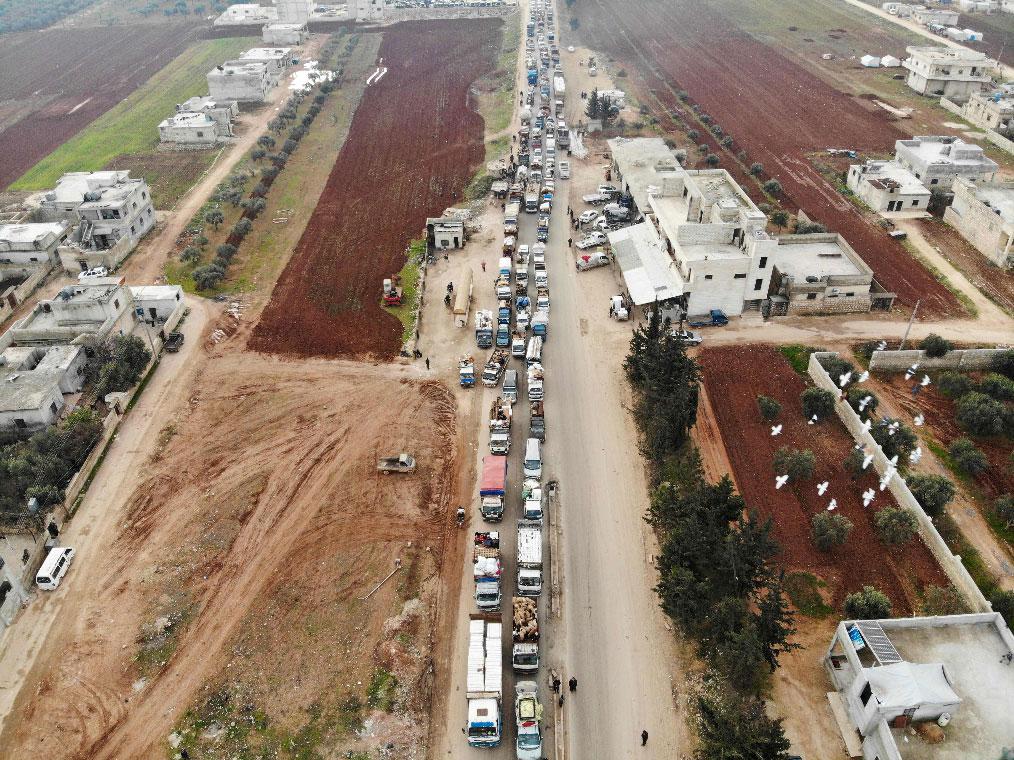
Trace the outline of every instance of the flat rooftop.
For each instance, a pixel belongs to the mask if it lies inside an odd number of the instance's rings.
[[[964,48],[955,48],[943,46],[908,46],[905,51],[910,55],[939,62],[949,61],[954,62],[977,62],[995,64],[985,53]]]
[[[1014,664],[1002,664],[1001,660],[1010,651],[994,624],[985,623],[974,624],[903,628],[885,627],[885,632],[903,658],[912,663],[944,663],[954,691],[964,700],[949,725],[945,728],[946,740],[933,746],[912,735],[897,729],[891,729],[903,760],[999,760],[1004,747],[1014,748]]]
[[[960,139],[941,136],[917,136],[910,139],[897,140],[895,144],[896,153],[908,153],[929,164],[973,167],[990,168],[994,171],[1000,167],[991,159],[987,157],[980,146],[966,143]]]
[[[259,47],[250,49],[240,55],[240,59],[245,60],[276,60],[284,58],[291,54],[291,48],[277,48]]]
[[[68,224],[62,223],[32,223],[12,225],[0,225],[0,241],[4,242],[25,244],[40,241],[50,234],[59,236],[67,229]]]
[[[702,244],[680,244],[680,249],[688,261],[738,260],[747,258],[746,252],[736,245],[712,243],[704,243]]]
[[[267,70],[268,64],[262,60],[234,60],[227,61],[211,70],[208,76],[230,76],[239,74],[256,75],[263,75]]]
[[[160,125],[168,124],[178,127],[188,127],[211,126],[216,123],[207,114],[200,112],[190,112],[184,111],[177,113],[163,121]]]
[[[687,172],[689,180],[697,189],[709,208],[718,202],[724,208],[741,208],[760,213],[755,205],[732,178],[725,169],[715,169],[711,170],[698,170]]]
[[[66,369],[83,350],[81,346],[62,345],[50,347],[9,347],[0,354],[0,412],[14,412],[37,409],[58,384]]]
[[[871,274],[870,270],[862,265],[858,255],[843,248],[839,236],[832,234],[819,234],[799,236],[780,236],[776,264],[780,272],[792,277],[797,284],[805,282],[806,277],[813,276],[820,278],[831,277],[856,277]]]
[[[917,193],[929,195],[930,191],[923,186],[921,182],[911,171],[894,161],[870,161],[865,165],[866,169],[863,176],[865,180],[876,187],[887,188],[892,184],[910,194]]]
[[[657,167],[661,168],[663,173],[685,173],[662,138],[628,138],[618,137],[607,141],[623,180],[628,186],[638,208],[644,211],[647,205],[648,186],[660,187],[662,179]]]
[[[1000,217],[1006,222],[1014,224],[1014,184],[1007,183],[1002,185],[976,185],[974,189],[977,198],[999,212]]]

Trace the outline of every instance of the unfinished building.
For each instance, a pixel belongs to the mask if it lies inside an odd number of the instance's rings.
[[[986,156],[981,146],[969,144],[954,136],[917,136],[910,139],[897,140],[895,144],[896,154],[895,160],[902,166],[908,169],[928,188],[949,189],[955,178],[961,178],[974,182],[991,182],[999,168],[998,164]]]
[[[26,436],[43,429],[55,422],[65,407],[65,395],[79,392],[84,385],[84,369],[87,358],[84,347],[76,344],[44,347],[7,347],[0,354],[0,432]]]
[[[944,97],[963,100],[989,86],[992,81],[991,76],[998,63],[983,53],[960,48],[925,46],[908,46],[905,51],[910,55],[901,63],[908,71],[907,83],[910,88],[923,95]]]
[[[869,160],[865,164],[851,165],[847,177],[847,186],[872,209],[880,213],[901,211],[926,210],[932,194],[911,171],[895,161]]]
[[[70,228],[70,222],[62,220],[50,223],[32,223],[5,225],[0,226],[0,282],[19,277],[27,277],[40,268],[59,264],[57,249],[67,238]]]
[[[291,64],[292,57],[290,47],[258,47],[249,49],[240,55],[240,61],[264,62],[268,67],[268,71],[277,83],[285,69]]]
[[[959,178],[952,185],[954,200],[944,213],[944,221],[950,224],[970,243],[993,263],[1003,268],[1014,268],[1014,186],[1013,182],[976,184]]]
[[[309,36],[307,24],[289,24],[275,23],[262,26],[262,40],[266,45],[283,46],[299,46],[304,44]]]
[[[278,76],[272,72],[270,65],[266,61],[237,60],[224,62],[208,72],[207,79],[210,97],[216,100],[256,103],[265,101],[269,92],[278,83]]]
[[[1003,88],[989,93],[973,93],[965,103],[961,104],[961,113],[963,117],[976,126],[996,132],[1006,137],[1011,137],[1014,118],[1014,99],[1008,85]]]
[[[1014,638],[999,613],[877,620],[842,621],[838,626],[823,661],[836,691],[827,695],[851,755],[871,760],[969,760],[973,758],[1003,758],[1014,740],[1011,706],[1014,702]]]

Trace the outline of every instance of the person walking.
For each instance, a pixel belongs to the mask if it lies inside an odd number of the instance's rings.
[[[481,267],[483,272],[487,271],[486,270],[486,262],[483,260],[481,263]]]
[[[573,247],[573,240],[572,238],[568,238],[568,247]]]
[[[642,730],[641,735],[641,747],[645,746],[648,740],[648,735],[649,737],[647,730]]]
[[[577,684],[578,683],[576,677],[572,676],[569,680],[568,684],[570,692],[576,692]]]
[[[428,357],[425,359],[426,369],[429,370],[430,368],[430,361]]]

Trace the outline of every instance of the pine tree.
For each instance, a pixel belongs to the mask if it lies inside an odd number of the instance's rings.
[[[587,117],[592,120],[600,119],[601,115],[601,105],[597,88],[595,88],[589,97],[585,112]]]
[[[773,673],[777,667],[779,656],[794,649],[802,648],[800,644],[788,641],[796,632],[793,622],[794,616],[786,600],[783,587],[784,571],[780,571],[777,577],[770,577],[764,586],[763,592],[758,601],[757,626],[765,658]]]

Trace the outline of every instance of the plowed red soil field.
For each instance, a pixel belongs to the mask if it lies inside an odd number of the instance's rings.
[[[367,88],[353,118],[350,131],[319,202],[253,334],[250,345],[256,350],[307,356],[370,355],[387,358],[395,356],[401,347],[402,324],[380,305],[382,280],[403,268],[407,243],[422,233],[425,219],[460,201],[464,187],[484,157],[483,120],[473,106],[469,92],[472,83],[492,68],[500,44],[501,20],[470,20],[466,21],[405,23],[385,29],[379,53],[388,72],[379,82]]]
[[[800,409],[800,395],[807,386],[779,352],[771,347],[751,346],[706,349],[698,358],[737,484],[748,506],[773,520],[775,536],[782,548],[781,562],[789,571],[807,571],[826,581],[835,607],[840,608],[845,596],[865,585],[875,585],[891,598],[895,614],[907,615],[917,606],[919,589],[928,584],[946,586],[948,581],[927,548],[917,539],[899,549],[889,549],[878,540],[873,523],[876,510],[895,503],[888,491],[878,491],[870,508],[863,508],[861,493],[869,487],[878,488],[872,469],[856,481],[842,466],[854,443],[837,417],[809,426]],[[846,544],[830,553],[820,552],[811,540],[811,517],[826,509],[832,498],[837,499],[837,513],[847,516],[855,526]],[[812,479],[776,490],[773,463],[774,451],[783,446],[814,451],[817,462]],[[784,408],[775,423],[784,425],[780,436],[771,436],[770,425],[761,418],[755,401],[759,393],[777,399]],[[817,484],[827,480],[831,484],[823,497],[817,494]]]
[[[178,55],[196,35],[196,26],[167,23],[150,25],[47,30],[4,35],[0,50],[0,165],[0,188],[5,188],[45,156],[125,97]]]
[[[676,95],[682,89],[736,141],[734,151],[742,149],[782,183],[787,207],[804,209],[809,216],[844,235],[872,268],[880,284],[898,294],[899,303],[910,306],[921,298],[920,314],[928,318],[964,313],[954,296],[882,230],[870,224],[810,163],[806,154],[830,147],[845,147],[863,151],[891,152],[895,140],[907,136],[889,121],[889,115],[861,99],[846,96],[776,50],[736,28],[736,20],[710,8],[706,0],[635,0],[591,0],[581,4],[579,35],[589,48],[610,54],[626,67],[644,103],[657,110],[686,110]],[[733,166],[730,153],[723,164]]]

